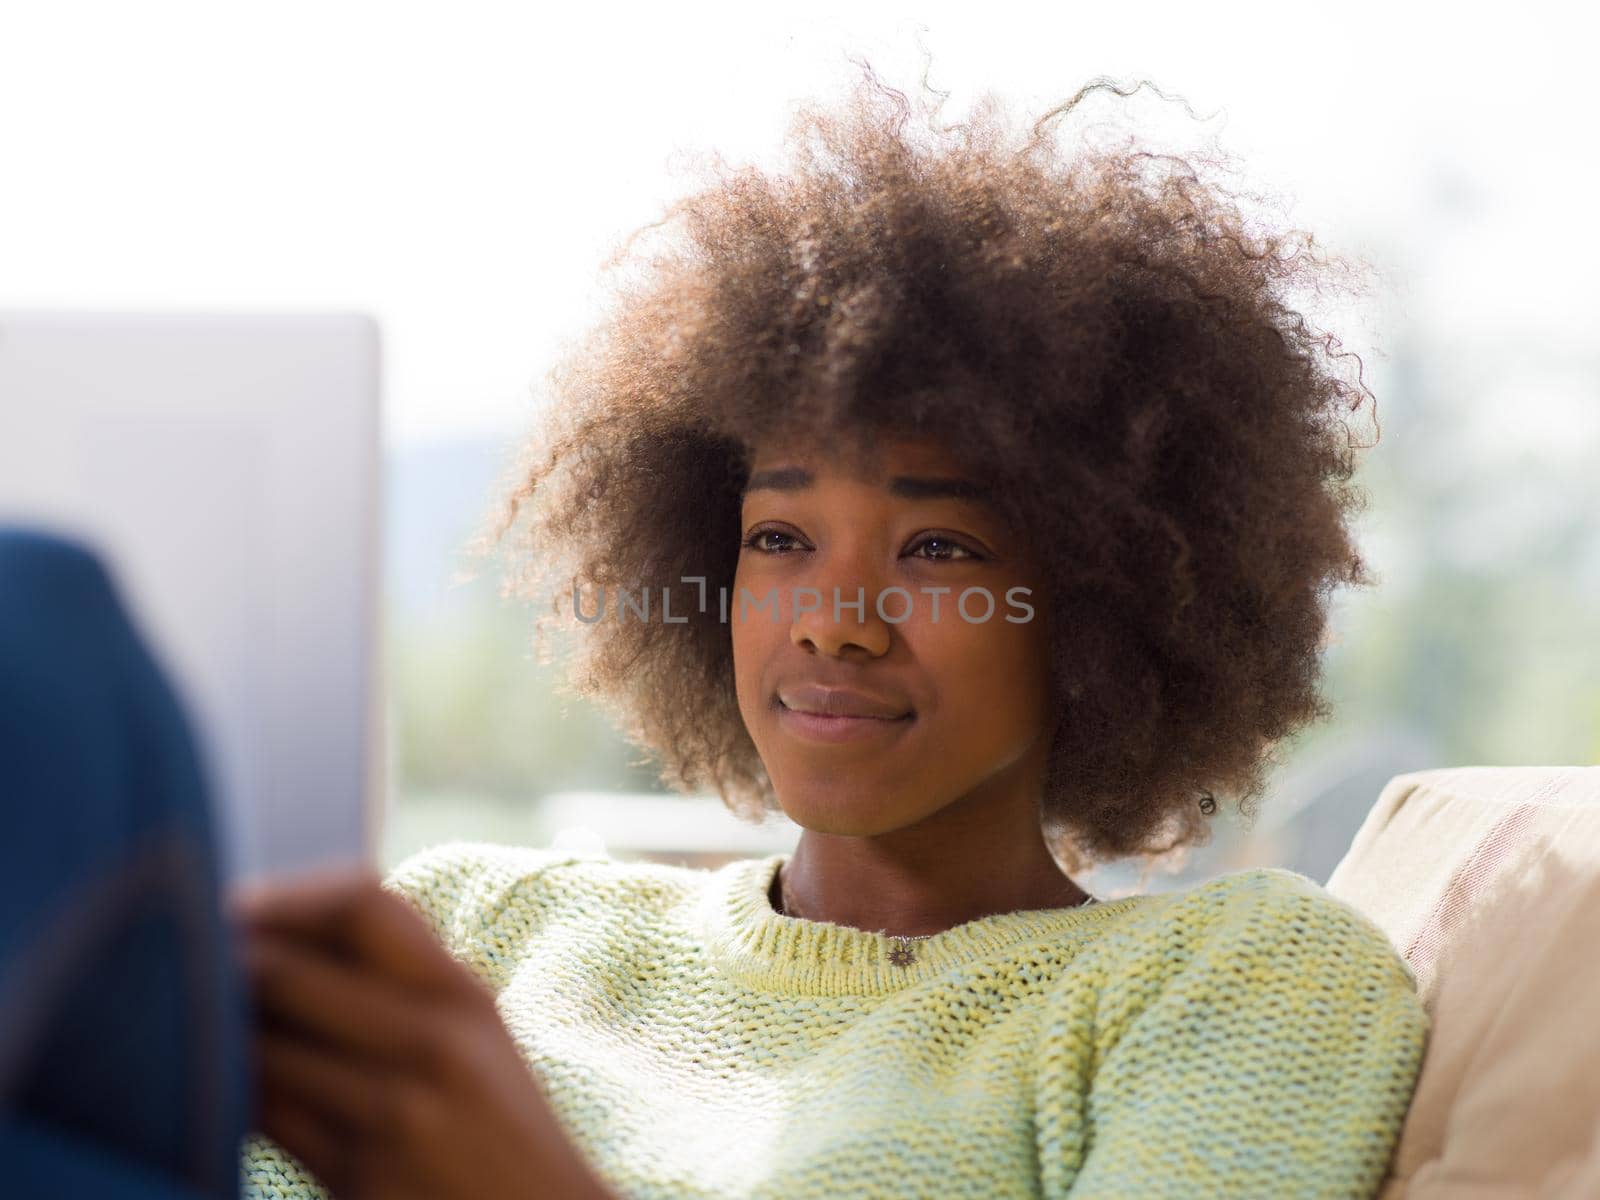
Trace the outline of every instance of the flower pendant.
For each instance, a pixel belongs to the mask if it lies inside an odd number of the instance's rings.
[[[910,966],[916,959],[915,947],[907,943],[898,943],[889,950],[889,961],[894,965],[901,967]]]

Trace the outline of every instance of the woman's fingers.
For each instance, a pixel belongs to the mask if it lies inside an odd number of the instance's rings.
[[[253,924],[267,924],[309,932],[336,919],[338,906],[351,902],[362,892],[382,884],[379,875],[370,866],[342,864],[293,873],[256,876],[234,885],[227,892],[226,907],[235,918]]]
[[[381,1103],[386,1077],[373,1066],[317,1045],[314,1041],[292,1032],[264,1029],[256,1035],[255,1048],[264,1113],[270,1110],[272,1120],[289,1126],[283,1133],[320,1142],[321,1158],[338,1146],[340,1130],[367,1131],[377,1128],[382,1118]],[[315,1125],[316,1135],[306,1135],[302,1126]]]
[[[283,1147],[313,1173],[336,1195],[344,1195],[342,1188],[357,1143],[352,1129],[341,1122],[320,1094],[307,1096],[300,1091],[299,1071],[283,1066],[283,1058],[276,1048],[263,1046],[258,1042],[256,1051],[259,1070],[259,1127],[263,1133]]]
[[[449,955],[424,917],[403,898],[383,888],[380,878],[369,869],[339,868],[241,885],[230,894],[227,906],[246,932],[270,932],[343,950],[400,983],[416,988],[460,995],[479,991],[478,981]]]
[[[369,1155],[366,1145],[370,1135],[342,1123],[325,1109],[297,1096],[290,1096],[278,1089],[264,1089],[260,1110],[260,1129],[296,1158],[337,1200],[362,1200],[384,1194],[362,1185],[362,1171],[370,1172]]]
[[[440,1024],[427,996],[407,995],[398,985],[358,963],[339,960],[321,948],[266,932],[248,936],[244,955],[256,1007],[265,1019],[302,1031],[351,1053],[388,1065],[421,1064],[435,1054]]]

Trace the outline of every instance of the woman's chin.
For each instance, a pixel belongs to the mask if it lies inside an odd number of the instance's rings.
[[[780,792],[782,808],[789,820],[806,830],[829,835],[863,837],[885,833],[913,822],[917,816],[903,813],[880,793],[874,794],[847,793],[835,788],[805,788],[795,794],[792,790]]]

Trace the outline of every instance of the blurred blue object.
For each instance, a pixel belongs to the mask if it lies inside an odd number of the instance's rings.
[[[99,558],[90,547],[44,530],[0,527],[0,1029],[0,1191],[16,1197],[238,1197],[240,1142],[254,1117],[247,988],[221,904],[214,826],[189,722],[172,687],[142,640]]]

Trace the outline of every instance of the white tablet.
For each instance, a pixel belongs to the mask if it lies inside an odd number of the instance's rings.
[[[0,310],[0,524],[25,524],[70,535],[99,551],[139,629],[180,693],[193,725],[214,801],[223,879],[358,860],[375,866],[384,806],[382,730],[378,680],[379,492],[379,334],[374,320],[362,314],[93,313]]]

